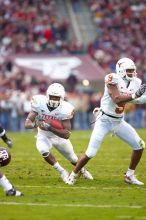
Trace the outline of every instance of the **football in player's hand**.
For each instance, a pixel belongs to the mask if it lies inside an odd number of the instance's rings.
[[[57,119],[51,119],[49,123],[50,123],[53,128],[59,129],[63,129],[64,128],[61,121]]]
[[[5,166],[9,164],[11,160],[11,154],[10,153],[6,148],[0,147],[0,165],[1,167]]]
[[[50,126],[57,129],[63,129],[64,128],[60,120],[51,118],[49,118],[48,120],[47,118],[44,122],[47,124],[48,124],[52,125]],[[38,126],[43,130],[45,130],[42,126]]]

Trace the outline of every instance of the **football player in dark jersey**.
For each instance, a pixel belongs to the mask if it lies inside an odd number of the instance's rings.
[[[13,147],[11,146],[13,145],[11,140],[7,137],[5,129],[0,125],[0,138],[6,143],[9,148]]]
[[[0,172],[0,186],[2,186],[2,187],[6,193],[6,196],[23,196],[23,193],[15,189],[14,187],[3,173]],[[0,147],[0,167],[1,167],[5,166],[9,164],[11,159],[11,155],[9,151],[6,148]]]

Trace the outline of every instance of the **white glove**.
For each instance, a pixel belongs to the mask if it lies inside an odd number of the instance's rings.
[[[36,117],[34,123],[34,128],[37,128],[43,120],[41,116],[39,115],[37,116]]]
[[[132,94],[132,98],[135,99],[140,97],[145,93],[146,89],[146,84],[142,84],[139,89],[134,93],[136,94]]]
[[[50,131],[51,127],[52,126],[48,123],[46,123],[43,121],[38,124],[46,130],[46,131]]]
[[[96,107],[95,109],[94,107],[93,114],[96,118],[97,117],[101,111],[102,110],[98,107]]]

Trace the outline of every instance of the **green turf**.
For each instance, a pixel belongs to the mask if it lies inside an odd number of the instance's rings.
[[[48,219],[57,220],[62,220],[66,219],[71,220],[88,220],[97,219],[101,220],[128,219],[136,220],[141,219],[146,219],[146,164],[145,162],[146,156],[145,151],[137,170],[138,178],[145,183],[145,185],[140,187],[139,186],[129,185],[123,182],[123,174],[128,168],[131,152],[130,147],[116,137],[107,136],[95,158],[94,158],[87,164],[87,168],[90,170],[94,177],[94,181],[89,181],[79,178],[75,186],[69,186],[64,184],[59,177],[57,172],[42,159],[35,147],[35,133],[31,132],[25,133],[10,133],[9,135],[12,139],[14,143],[14,147],[11,150],[12,160],[10,165],[1,169],[18,189],[24,192],[25,196],[20,198],[12,197],[13,198],[6,197],[1,187],[0,190],[0,220],[44,220]],[[72,133],[71,140],[78,155],[81,155],[85,150],[89,140],[91,131],[76,131]],[[68,171],[72,171],[72,167],[54,148],[53,151],[59,161]],[[138,132],[146,142],[146,130],[138,130]]]

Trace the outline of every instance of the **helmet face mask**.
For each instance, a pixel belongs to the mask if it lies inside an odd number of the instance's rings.
[[[128,80],[129,81],[131,81],[133,78],[134,77],[137,75],[136,71],[136,67],[134,63],[131,59],[127,58],[123,58],[119,60],[116,65],[116,71],[118,75],[122,78],[124,78]]]
[[[65,92],[64,88],[61,84],[57,83],[54,83],[50,85],[47,90],[47,94],[46,94],[48,102],[48,106],[52,108],[56,108],[60,105],[61,105],[63,101],[65,96]]]
[[[55,96],[49,95],[49,102],[48,103],[49,107],[53,108],[57,108],[60,104],[61,99],[60,101],[61,98],[59,96]]]

